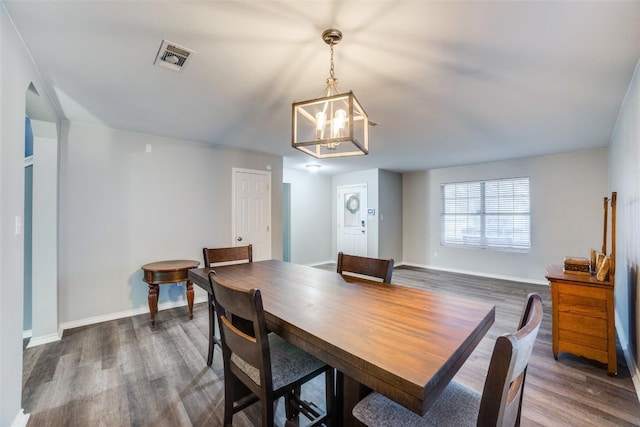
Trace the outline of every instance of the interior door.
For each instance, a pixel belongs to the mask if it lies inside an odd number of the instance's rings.
[[[366,184],[360,184],[358,185],[338,187],[337,214],[338,233],[337,240],[337,250],[353,255],[367,256],[367,188]]]
[[[271,173],[267,171],[250,170],[233,168],[233,222],[232,226],[233,232],[233,241],[235,246],[241,246],[249,244],[253,244],[253,260],[257,261],[271,259],[271,225],[270,208],[271,194],[270,189]]]

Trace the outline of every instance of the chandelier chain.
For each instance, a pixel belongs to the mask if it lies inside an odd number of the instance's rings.
[[[330,43],[330,76],[333,80],[334,78],[334,53],[333,44],[335,43]]]

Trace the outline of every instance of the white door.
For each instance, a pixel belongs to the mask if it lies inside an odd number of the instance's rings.
[[[337,250],[352,255],[367,256],[367,188],[366,184],[358,184],[360,185],[338,187],[337,214],[338,233],[337,242]]]
[[[271,172],[233,168],[233,190],[232,225],[234,246],[241,246],[249,244],[253,244],[253,260],[258,261],[271,259],[271,225],[270,208],[271,194],[270,190]]]

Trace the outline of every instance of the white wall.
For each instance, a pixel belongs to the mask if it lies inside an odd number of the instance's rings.
[[[623,346],[628,345],[636,366],[640,366],[640,353],[638,348],[640,341],[640,299],[638,291],[640,287],[639,267],[640,263],[640,73],[640,63],[639,61],[629,88],[611,139],[610,150],[610,191],[617,191],[617,230],[615,288],[615,296],[616,312],[620,320],[618,334],[622,336],[621,341],[626,340]]]
[[[23,305],[23,284],[24,234],[16,234],[16,217],[20,222],[24,216],[24,172],[25,92],[30,82],[34,83],[41,96],[45,96],[32,63],[2,5],[0,5],[0,427],[10,426],[21,413],[22,371],[22,331]]]
[[[286,169],[283,174],[285,183],[290,183],[291,187],[291,262],[299,264],[314,264],[332,261],[332,249],[331,222],[332,218],[330,209],[332,197],[331,177],[311,172]]]
[[[148,306],[148,287],[142,280],[141,266],[149,262],[171,259],[202,259],[202,247],[232,245],[231,219],[232,167],[262,170],[272,167],[272,257],[282,257],[282,159],[276,156],[219,148],[210,145],[77,124],[64,123],[62,130],[60,164],[60,280],[59,294],[61,323],[75,322],[79,320]],[[185,299],[183,286],[165,285],[160,288],[160,303],[170,300],[181,302]],[[146,144],[151,144],[151,153],[145,153]]]
[[[600,249],[602,243],[603,197],[608,196],[608,153],[606,149],[595,149],[556,155],[518,159],[459,167],[409,173],[404,175],[403,211],[404,215],[404,261],[409,264],[480,274],[513,278],[544,283],[545,268],[552,263],[561,264],[565,256],[588,256],[590,248]],[[531,178],[531,206],[532,247],[530,253],[525,254],[440,246],[440,187],[442,183],[527,176]]]
[[[403,233],[403,229],[402,200],[403,196],[402,187],[402,175],[398,173],[383,170],[379,170],[379,210],[374,214],[378,221],[379,231],[379,246],[378,257],[387,259],[392,257],[397,264],[402,261],[403,255],[402,251]]]
[[[58,292],[57,288],[58,270],[58,240],[57,236],[58,228],[58,136],[55,124],[36,120],[31,120],[34,135],[33,180],[32,250],[32,335],[29,346],[45,343],[59,339],[58,334]]]

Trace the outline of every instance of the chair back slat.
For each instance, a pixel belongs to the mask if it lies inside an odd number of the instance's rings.
[[[204,263],[205,267],[211,267],[225,263],[229,263],[235,261],[240,261],[253,262],[252,251],[252,245],[232,247],[218,248],[203,248]]]
[[[478,418],[478,426],[511,426],[519,425],[523,391],[529,359],[533,349],[543,316],[542,303],[540,296],[536,294],[529,294],[519,325],[519,329],[514,333],[501,335],[496,341],[483,391]]]
[[[380,279],[386,283],[391,283],[394,261],[393,259],[381,259],[364,257],[345,254],[339,251],[337,265],[337,271],[339,274],[350,273],[354,273],[360,275],[364,275]]]

